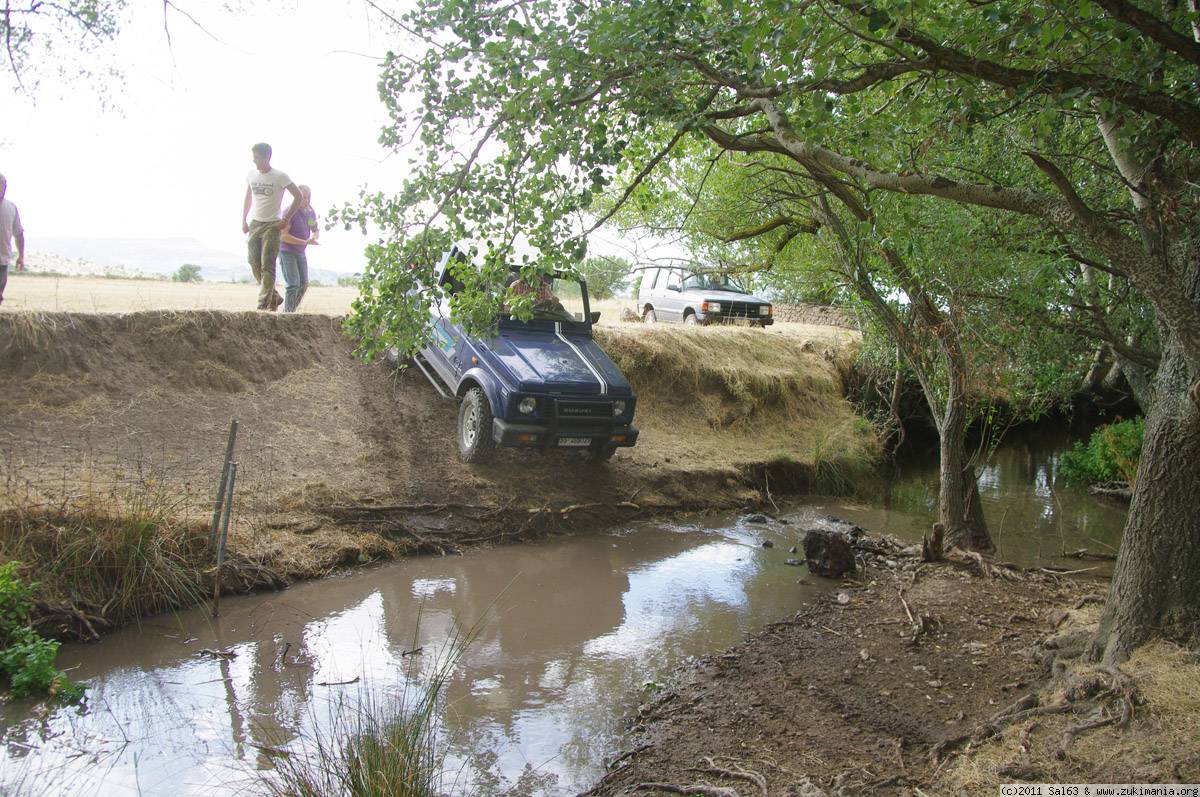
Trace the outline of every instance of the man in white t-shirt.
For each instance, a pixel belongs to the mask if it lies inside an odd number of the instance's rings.
[[[260,287],[257,309],[273,311],[284,301],[275,290],[276,264],[280,246],[280,233],[288,227],[294,213],[304,202],[298,188],[286,174],[270,165],[272,150],[267,143],[258,143],[251,148],[255,169],[247,174],[247,186],[244,200],[242,230],[248,234],[248,257],[252,272]],[[281,220],[280,211],[285,190],[293,195],[292,202]],[[248,222],[251,207],[254,212]]]
[[[7,187],[6,178],[0,173],[0,303],[3,303],[3,296],[7,281],[9,267],[13,262],[11,243],[14,238],[16,243],[15,271],[24,270],[24,256],[25,244],[24,233],[16,205],[5,198]]]

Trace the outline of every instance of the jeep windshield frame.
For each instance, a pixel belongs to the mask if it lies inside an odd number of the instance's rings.
[[[561,324],[567,328],[590,333],[592,327],[590,303],[586,280],[567,273],[559,271],[552,274],[552,278],[548,284],[549,292],[544,301],[535,300],[532,317],[525,321],[515,318],[503,309],[499,315],[499,324],[504,327],[553,331],[557,324]],[[582,318],[577,317],[568,307],[577,303],[582,305]],[[547,289],[539,285],[538,293]]]

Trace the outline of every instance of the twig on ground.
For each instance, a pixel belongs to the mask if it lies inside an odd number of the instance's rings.
[[[710,786],[705,784],[691,784],[682,786],[668,783],[647,782],[637,784],[633,787],[633,791],[642,791],[657,790],[675,794],[694,795],[703,795],[707,797],[740,797],[739,793],[735,790],[723,787]]]
[[[1042,572],[1052,575],[1058,576],[1071,575],[1094,571],[1100,569],[1097,567],[1093,567],[1071,570],[1065,570],[1054,568],[1041,567],[1037,568]]]
[[[605,766],[610,770],[633,756],[650,747],[650,744],[644,744],[625,752],[615,758]]]
[[[316,683],[319,686],[336,686],[353,684],[358,682],[361,680],[361,676],[357,676],[352,679],[341,681],[324,681]]]

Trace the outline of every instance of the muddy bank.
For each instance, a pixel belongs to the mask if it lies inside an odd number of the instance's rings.
[[[505,450],[488,466],[468,467],[458,460],[454,443],[455,405],[440,398],[419,373],[359,362],[335,318],[204,311],[126,314],[20,313],[0,315],[0,377],[6,384],[6,411],[0,423],[0,556],[25,560],[28,575],[42,582],[41,598],[58,633],[84,636],[132,618],[105,608],[108,599],[81,597],[69,576],[98,526],[108,530],[113,546],[130,545],[121,519],[161,519],[158,537],[139,523],[136,550],[152,549],[153,558],[110,553],[138,584],[153,580],[153,562],[165,563],[188,582],[179,594],[189,595],[211,563],[206,531],[230,418],[239,419],[238,482],[230,534],[231,566],[222,586],[231,592],[275,587],[343,567],[416,553],[441,553],[662,513],[734,507],[818,485],[861,472],[877,450],[874,435],[842,396],[850,345],[740,329],[660,330],[637,327],[605,329],[600,337],[639,393],[640,443],[599,468],[563,451],[537,455]]]
[[[1074,660],[1097,616],[1096,607],[1107,584],[1038,572],[1023,572],[969,561],[922,565],[892,548],[835,595],[824,598],[729,650],[677,671],[674,683],[632,717],[630,750],[613,758],[608,775],[587,794],[698,793],[831,795],[994,794],[998,784],[1016,782],[1195,782],[1200,776],[1194,740],[1200,728],[1200,667],[1192,654],[1162,641],[1145,649],[1120,672],[1093,669]]]

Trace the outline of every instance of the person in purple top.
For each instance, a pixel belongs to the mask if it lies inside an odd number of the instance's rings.
[[[295,312],[308,286],[308,266],[306,256],[306,249],[309,244],[318,245],[319,229],[316,215],[311,206],[311,191],[308,185],[299,185],[301,201],[292,217],[286,230],[282,231],[279,257],[280,265],[286,285],[285,297],[283,306],[284,312]]]

